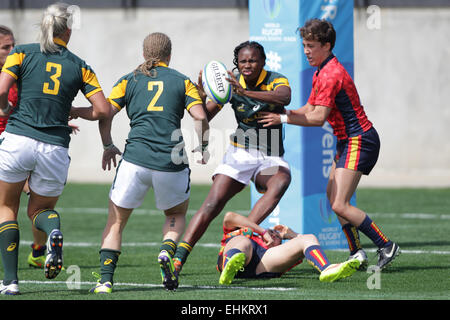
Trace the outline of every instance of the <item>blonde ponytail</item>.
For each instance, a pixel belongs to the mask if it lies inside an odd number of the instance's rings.
[[[64,32],[68,29],[68,23],[71,13],[67,10],[70,5],[63,3],[56,3],[47,7],[44,13],[41,21],[39,39],[41,52],[46,53],[55,53],[60,51],[60,48],[54,42],[54,37],[60,36]]]
[[[144,40],[143,45],[143,53],[145,60],[145,62],[138,66],[136,70],[148,76],[156,75],[152,70],[159,62],[164,62],[168,64],[170,59],[172,46],[170,38],[166,35],[162,33],[152,33],[147,36]]]

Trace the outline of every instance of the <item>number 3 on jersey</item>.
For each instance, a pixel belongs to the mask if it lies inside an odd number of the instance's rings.
[[[53,83],[52,87],[54,88],[50,89],[50,83],[46,82],[44,82],[43,91],[44,93],[53,95],[57,95],[59,91],[60,85],[59,77],[61,76],[61,72],[62,68],[61,64],[54,63],[50,62],[47,62],[46,67],[46,72],[50,73],[54,70],[55,70],[53,74],[50,77]]]
[[[164,83],[161,81],[149,81],[148,84],[148,90],[150,91],[154,91],[154,87],[157,87],[156,92],[149,104],[147,108],[148,111],[163,111],[163,106],[155,106],[164,89]]]

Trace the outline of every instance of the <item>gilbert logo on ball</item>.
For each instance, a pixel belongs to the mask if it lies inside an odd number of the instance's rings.
[[[218,61],[213,60],[207,63],[203,70],[202,83],[205,92],[210,99],[214,102],[222,105],[230,101],[232,94],[232,90],[230,83],[226,79],[228,76],[226,68],[224,64]]]

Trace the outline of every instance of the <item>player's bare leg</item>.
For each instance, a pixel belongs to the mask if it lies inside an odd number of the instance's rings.
[[[178,244],[176,253],[174,257],[174,262],[176,270],[179,273],[189,254],[194,246],[204,233],[213,219],[218,216],[226,204],[232,197],[244,189],[245,185],[223,174],[218,174],[214,177],[214,181],[207,196],[202,205],[190,221],[182,241]]]
[[[134,209],[123,208],[116,205],[110,200],[109,201],[108,219],[102,235],[102,238],[100,254],[100,275],[93,273],[98,279],[97,285],[89,291],[98,294],[108,294],[112,292],[113,280],[114,273],[116,268],[121,251],[122,237],[123,231],[131,214]]]
[[[262,197],[255,203],[249,215],[249,219],[259,224],[275,209],[285,192],[289,186],[291,179],[290,171],[284,167],[273,167],[262,171],[257,175],[255,183],[256,187],[264,193]]]
[[[166,219],[163,229],[163,240],[158,257],[163,285],[168,290],[176,290],[178,286],[178,276],[176,273],[172,258],[175,253],[176,245],[182,234],[185,228],[185,216],[188,208],[189,200],[187,200],[182,203],[170,209],[164,211]]]

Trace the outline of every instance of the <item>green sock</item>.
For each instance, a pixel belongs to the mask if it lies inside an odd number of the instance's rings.
[[[187,259],[188,256],[192,250],[192,246],[190,245],[186,242],[183,241],[178,244],[174,257],[174,258],[178,259],[183,265]]]
[[[110,282],[113,283],[113,278],[115,269],[121,252],[116,250],[108,249],[101,249],[99,253],[100,253],[100,266],[101,278],[100,283]]]
[[[165,239],[164,241],[163,239],[162,245],[161,245],[159,250],[162,251],[164,250],[168,252],[171,257],[173,257],[175,253],[175,251],[177,247],[176,243],[173,240],[169,239]]]
[[[55,229],[60,229],[60,219],[59,214],[55,210],[45,209],[40,212],[34,217],[33,222],[34,226],[38,229],[44,232],[48,235]]]
[[[17,221],[8,221],[0,224],[0,248],[1,254],[4,270],[4,279],[3,284],[8,285],[14,280],[18,280],[17,272],[18,266],[18,260],[19,242],[20,236],[19,229]]]

